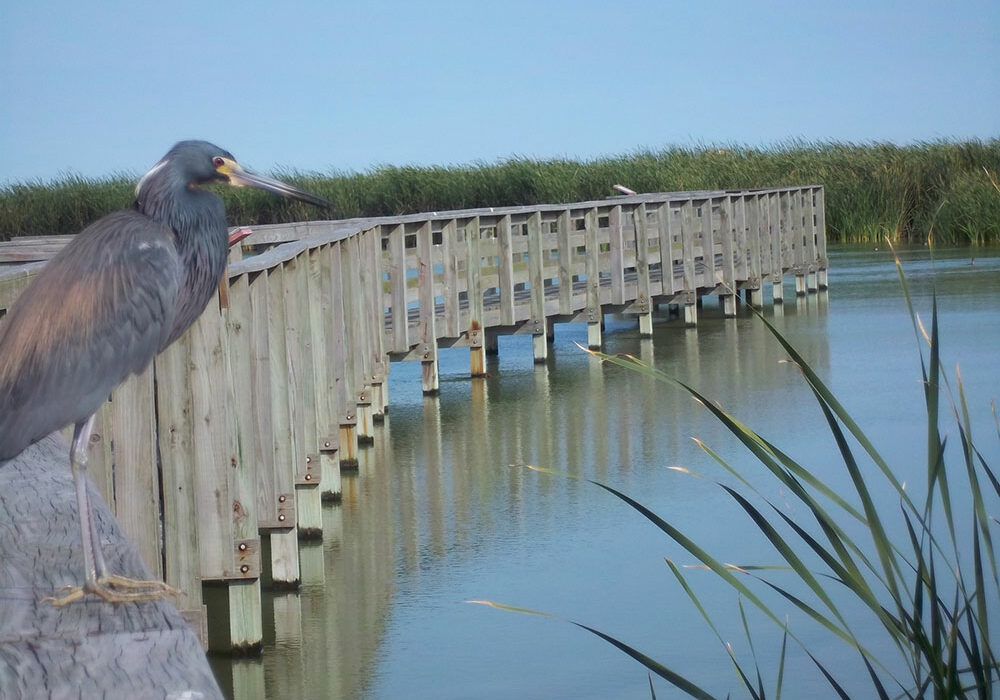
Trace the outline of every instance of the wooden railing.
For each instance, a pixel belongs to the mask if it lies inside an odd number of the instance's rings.
[[[768,283],[775,303],[781,301],[784,277],[792,275],[799,295],[827,286],[823,187],[809,186],[761,190],[646,194],[570,204],[511,207],[257,227],[235,250],[217,302],[143,374],[123,383],[100,412],[91,445],[90,474],[155,574],[184,591],[178,606],[198,629],[204,628],[202,582],[227,583],[230,629],[212,630],[213,646],[255,647],[261,640],[260,586],[262,534],[270,539],[269,573],[276,585],[295,586],[299,580],[298,539],[322,534],[322,500],[340,497],[340,471],[357,465],[358,446],[370,441],[388,402],[386,378],[390,360],[421,360],[424,392],[437,392],[437,355],[439,347],[468,346],[472,375],[485,372],[485,353],[502,333],[532,334],[536,362],[548,353],[546,337],[555,322],[586,322],[589,344],[599,347],[604,313],[636,314],[642,334],[650,334],[657,305],[676,305],[688,325],[697,324],[697,300],[706,293],[719,294],[726,314],[735,316],[737,295],[744,292],[752,304],[762,304]],[[41,263],[0,267],[0,311],[9,307]],[[26,248],[15,242],[0,249],[0,260],[45,259],[58,247],[31,241]]]

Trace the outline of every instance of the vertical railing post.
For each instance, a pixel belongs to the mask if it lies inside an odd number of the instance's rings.
[[[483,323],[484,304],[480,270],[482,263],[480,248],[481,233],[479,216],[469,218],[465,226],[466,258],[466,284],[469,313],[468,336],[470,351],[470,374],[474,377],[486,376],[486,354],[485,331]]]
[[[634,208],[632,213],[635,239],[637,287],[637,296],[636,303],[638,314],[640,337],[651,337],[653,333],[652,322],[652,292],[650,276],[649,253],[649,235],[646,205],[640,201]]]
[[[527,222],[530,310],[532,330],[533,356],[535,363],[544,363],[548,355],[548,345],[546,332],[544,273],[544,263],[542,239],[542,228],[541,213],[537,211],[529,216]]]
[[[430,221],[424,221],[417,233],[419,328],[418,336],[422,349],[422,388],[425,395],[437,394],[439,390],[435,297],[435,284],[432,231]]]
[[[719,200],[718,236],[721,244],[721,265],[718,273],[721,284],[720,292],[725,316],[732,317],[736,315],[736,276],[735,272],[732,197],[727,195]],[[709,206],[710,212],[713,207]]]
[[[782,198],[780,192],[772,192],[769,196],[769,221],[770,241],[772,257],[772,302],[778,304],[783,303],[783,278],[785,267],[785,261],[784,248],[785,248]]]
[[[330,251],[329,292],[331,300],[331,322],[333,333],[333,340],[330,350],[331,369],[336,389],[336,409],[335,416],[339,427],[338,446],[340,470],[354,470],[358,469],[357,408],[353,391],[354,383],[352,378],[347,347],[349,340],[349,325],[352,321],[345,296],[349,282],[345,281],[345,258],[344,251],[347,239],[334,243]],[[400,323],[406,328],[405,303],[401,313],[393,300],[393,317],[394,341],[399,337],[397,330]],[[390,274],[399,278],[399,270],[395,267]],[[403,237],[401,230],[398,237],[402,245]],[[401,285],[405,292],[405,280]],[[393,293],[396,288],[393,281]]]
[[[600,295],[599,238],[598,212],[597,208],[592,208],[585,213],[586,282],[587,298],[588,348],[599,349],[602,344],[602,313]]]
[[[815,231],[817,239],[817,262],[818,266],[817,285],[820,290],[828,287],[826,230],[825,219],[825,188],[821,185],[812,189],[815,200],[815,208],[816,220]]]
[[[696,252],[694,222],[695,208],[693,200],[689,199],[683,202],[681,206],[681,235],[683,262],[683,291],[686,296],[684,303],[684,319],[686,327],[693,327],[697,325],[697,299],[698,289],[695,259]]]

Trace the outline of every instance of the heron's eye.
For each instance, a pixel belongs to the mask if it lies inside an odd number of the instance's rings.
[[[223,166],[225,161],[222,157],[217,156],[213,158],[213,163],[216,168]]]

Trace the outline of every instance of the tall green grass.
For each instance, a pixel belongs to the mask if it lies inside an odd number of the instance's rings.
[[[332,200],[337,218],[385,215],[478,207],[581,201],[607,197],[613,184],[623,184],[639,192],[721,189],[813,184],[825,185],[828,234],[831,241],[924,240],[933,227],[938,243],[1000,243],[1000,218],[990,179],[1000,172],[1000,139],[959,142],[938,141],[911,145],[789,142],[771,147],[666,148],[586,161],[514,158],[498,162],[446,167],[383,166],[364,173],[275,173]],[[135,175],[122,175],[103,181],[72,177],[52,182],[33,182],[0,187],[0,241],[22,235],[74,233],[104,213],[130,205]],[[249,225],[306,219],[317,214],[312,209],[262,192],[223,189],[231,222]]]
[[[970,415],[960,374],[949,380],[941,365],[936,302],[927,328],[915,313],[898,260],[900,278],[919,345],[926,414],[925,482],[905,486],[874,444],[807,362],[765,317],[758,315],[802,375],[822,411],[854,492],[841,492],[694,388],[629,356],[593,355],[674,386],[692,396],[749,450],[775,482],[760,489],[709,446],[698,443],[732,477],[729,483],[716,482],[768,541],[781,565],[730,565],[713,556],[690,535],[628,495],[603,482],[589,482],[619,498],[661,530],[737,595],[732,610],[709,609],[701,600],[698,581],[670,559],[666,563],[682,589],[718,639],[732,667],[736,684],[753,699],[782,695],[788,644],[799,644],[836,695],[845,699],[860,682],[870,686],[865,698],[992,698],[1000,695],[1000,668],[996,617],[1000,612],[1000,572],[994,535],[1000,503],[1000,481],[973,439]],[[658,676],[695,698],[713,697],[698,681],[598,629],[574,622],[623,651]],[[754,608],[783,635],[776,674],[759,665],[746,608]],[[813,654],[797,629],[783,615],[793,609],[839,646],[840,654]],[[751,658],[738,656],[717,625],[738,612]],[[859,612],[884,631],[885,645],[855,633]],[[868,678],[844,677],[840,662],[848,654],[860,659]],[[947,450],[941,424],[952,424],[959,449]],[[778,503],[763,491],[779,493],[791,503]],[[887,508],[880,494],[888,490],[895,502]],[[787,514],[795,511],[807,514],[797,520]],[[491,601],[474,601],[509,609]]]

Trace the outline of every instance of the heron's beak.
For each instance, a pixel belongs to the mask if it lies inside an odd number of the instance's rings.
[[[266,190],[288,198],[295,199],[327,209],[331,209],[331,204],[325,199],[281,181],[264,176],[244,168],[234,161],[229,161],[224,171],[233,186],[248,186]]]

